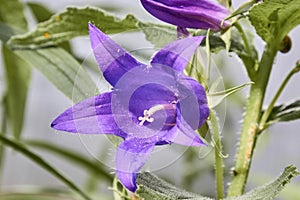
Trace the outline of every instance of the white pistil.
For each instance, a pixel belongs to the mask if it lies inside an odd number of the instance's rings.
[[[144,113],[144,117],[141,116],[137,119],[141,121],[139,124],[141,127],[143,125],[145,121],[149,122],[153,122],[154,120],[154,118],[150,117],[152,115],[150,115],[148,110],[144,110],[143,115]]]
[[[170,109],[174,108],[174,104],[167,104],[165,105],[157,105],[152,107],[148,110],[144,110],[143,114],[144,114],[143,118],[142,116],[138,117],[139,122],[140,120],[139,126],[142,126],[146,121],[151,123],[152,122],[154,121],[154,118],[150,117],[158,111],[166,109]]]

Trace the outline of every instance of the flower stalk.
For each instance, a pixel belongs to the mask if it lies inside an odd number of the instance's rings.
[[[210,131],[211,131],[214,144],[215,158],[215,171],[216,185],[216,189],[217,199],[223,199],[224,197],[224,182],[223,163],[222,146],[221,142],[219,126],[217,117],[215,111],[211,110],[209,119],[210,125]]]
[[[232,181],[229,188],[228,193],[228,197],[238,196],[242,194],[245,188],[253,155],[253,151],[257,140],[258,124],[260,120],[260,116],[261,112],[266,89],[272,68],[273,63],[277,52],[278,47],[276,43],[274,44],[270,44],[266,46],[260,62],[259,67],[254,79],[255,84],[251,85],[250,94],[247,104],[244,118],[240,141],[236,157],[236,163],[234,168]]]

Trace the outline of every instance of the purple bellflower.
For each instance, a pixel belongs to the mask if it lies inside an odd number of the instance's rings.
[[[226,28],[230,25],[228,20],[224,22],[222,26],[222,20],[226,18],[230,13],[227,8],[224,7],[216,2],[214,2],[211,0],[141,0],[143,7],[150,13],[157,18],[165,22],[181,27],[185,28],[206,29],[210,29],[213,31],[218,31],[222,29]]]
[[[125,139],[119,146],[116,155],[116,170],[117,176],[123,185],[133,193],[136,189],[136,175],[149,157],[155,145],[161,145],[175,143],[188,146],[201,146],[205,144],[194,130],[200,127],[208,117],[209,111],[205,90],[199,83],[182,73],[192,55],[200,44],[203,38],[202,36],[182,39],[169,44],[154,55],[149,66],[139,62],[111,39],[93,25],[89,23],[89,31],[92,48],[97,62],[105,78],[112,86],[113,90],[82,101],[68,109],[60,115],[52,122],[51,127],[55,129],[74,133],[95,134],[112,134]]]

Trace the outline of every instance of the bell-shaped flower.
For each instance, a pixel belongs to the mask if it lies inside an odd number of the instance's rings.
[[[228,9],[217,3],[212,0],[141,0],[143,7],[151,14],[157,18],[165,22],[181,27],[185,28],[206,29],[210,29],[213,31],[218,31],[225,28],[229,26],[229,21],[225,21],[222,25],[223,18],[224,20],[230,13]]]
[[[93,25],[89,23],[90,40],[95,57],[104,77],[112,86],[113,90],[82,101],[68,109],[56,118],[51,125],[53,129],[76,133],[91,134],[112,134],[125,139],[119,146],[116,155],[116,170],[117,176],[123,185],[131,191],[135,191],[137,187],[135,181],[138,172],[149,157],[155,145],[159,145],[175,143],[188,146],[200,146],[205,145],[195,130],[203,124],[209,115],[205,90],[198,82],[186,76],[182,73],[196,49],[200,44],[203,38],[202,36],[182,39],[169,44],[154,55],[149,66],[139,62],[121,47]]]

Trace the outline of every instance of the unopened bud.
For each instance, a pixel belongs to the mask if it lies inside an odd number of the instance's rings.
[[[285,53],[289,52],[292,46],[292,42],[290,37],[287,35],[286,35],[283,40],[280,46],[280,49],[279,49],[281,53]]]

